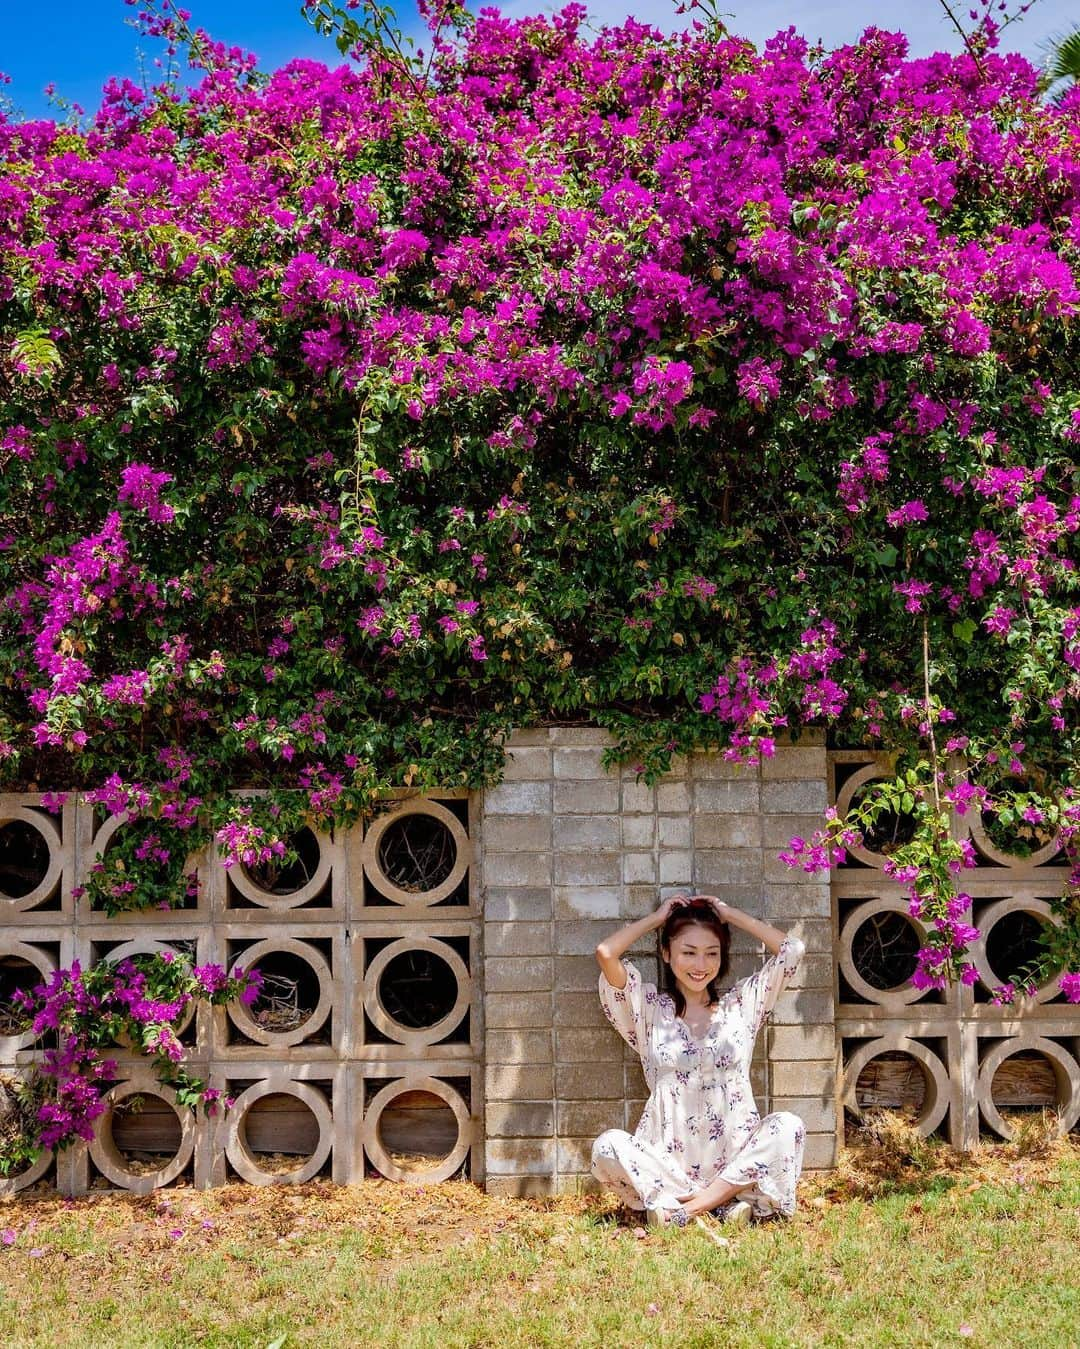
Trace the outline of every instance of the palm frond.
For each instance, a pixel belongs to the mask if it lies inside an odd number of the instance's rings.
[[[1059,79],[1070,78],[1075,81],[1080,81],[1080,27],[1054,43],[1051,49],[1047,68],[1050,78],[1055,81]]]

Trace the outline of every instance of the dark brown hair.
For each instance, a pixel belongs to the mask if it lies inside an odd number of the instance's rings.
[[[722,920],[707,900],[692,899],[671,912],[658,935],[658,956],[660,983],[660,991],[666,993],[674,1002],[676,1015],[681,1017],[685,1010],[685,999],[665,958],[665,952],[669,952],[671,942],[684,928],[696,924],[706,927],[717,936],[720,948],[720,964],[716,977],[706,985],[710,1004],[716,1003],[720,996],[719,983],[729,969],[730,930],[727,923]]]

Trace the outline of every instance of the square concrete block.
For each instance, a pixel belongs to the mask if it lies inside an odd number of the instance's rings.
[[[598,997],[598,983],[600,971],[594,954],[594,948],[589,948],[587,953],[559,955],[555,960],[555,976],[556,1002],[566,993],[588,993]]]
[[[649,884],[652,888],[649,893],[655,898],[655,887],[659,878],[659,860],[653,852],[624,852],[622,858],[622,879],[625,884]],[[657,906],[653,903],[648,911]]]
[[[488,1103],[485,1112],[485,1119],[487,1138],[543,1138],[554,1134],[554,1104],[550,1102],[522,1102]]]
[[[491,853],[550,851],[552,846],[552,817],[548,814],[491,815],[483,823],[483,843],[485,850]]]
[[[823,774],[821,778],[798,782],[764,782],[761,787],[762,809],[766,814],[811,814],[815,812],[823,812],[828,803],[827,779]]]
[[[822,919],[811,918],[792,920],[787,926],[788,933],[799,938],[804,944],[808,954],[833,954],[833,934],[831,922]]]
[[[693,806],[695,813],[724,814],[757,814],[760,808],[760,788],[756,779],[743,779],[697,782],[694,787]]]
[[[774,1026],[803,1023],[816,1024],[831,1023],[835,1016],[835,1004],[831,991],[788,988],[781,993],[770,1016]]]
[[[606,919],[615,927],[622,914],[622,887],[584,886],[554,888],[555,911],[557,919]]]
[[[552,744],[556,746],[596,746],[607,747],[613,742],[609,731],[595,727],[550,727],[549,736]]]
[[[757,815],[743,815],[739,814],[721,815],[698,813],[692,817],[694,846],[698,849],[725,850],[735,848],[760,848],[762,836],[761,817]]]
[[[489,1104],[496,1101],[511,1102],[522,1100],[552,1100],[554,1095],[554,1073],[551,1065],[496,1065],[488,1064],[485,1073],[486,1098]]]
[[[554,732],[553,728],[537,727],[530,728],[519,728],[512,731],[506,742],[507,748],[542,746],[552,745]]]
[[[483,906],[485,920],[490,922],[511,921],[541,921],[552,917],[552,893],[550,887],[488,887]]]
[[[483,793],[482,808],[484,816],[498,814],[539,814],[550,813],[552,802],[552,789],[550,782],[506,782]]]
[[[559,1100],[570,1099],[584,1100],[621,1099],[625,1093],[624,1069],[622,1061],[587,1064],[556,1064],[556,1096]]]
[[[655,843],[656,833],[656,819],[650,815],[643,816],[623,816],[621,822],[622,846],[628,849],[651,849]]]
[[[771,1111],[783,1111],[793,1113],[801,1119],[809,1132],[820,1133],[828,1133],[835,1130],[837,1122],[837,1109],[834,1101],[824,1097],[778,1097],[774,1095],[770,1105]]]
[[[781,926],[780,920],[789,920],[811,918],[828,918],[832,911],[830,888],[826,881],[817,884],[773,885],[768,886],[766,908],[769,916]]]
[[[835,1133],[807,1133],[804,1156],[804,1168],[808,1171],[831,1168],[835,1166],[837,1154],[837,1139]]]
[[[591,1163],[591,1156],[594,1139],[591,1135],[587,1137],[569,1138],[560,1136],[557,1141],[557,1160],[559,1173],[587,1174]]]
[[[791,839],[795,837],[808,838],[816,831],[822,828],[823,818],[819,812],[812,814],[789,814],[767,815],[763,817],[762,839],[764,846],[774,851],[787,849]]]
[[[515,1065],[519,1064],[540,1065],[553,1063],[553,1036],[550,1030],[489,1030],[484,1039],[484,1053],[488,1064]]]
[[[553,984],[553,959],[549,956],[528,958],[510,957],[486,957],[484,964],[484,985],[488,994],[511,992],[536,992],[551,989]]]
[[[500,853],[486,852],[483,861],[483,876],[486,885],[503,887],[520,885],[526,887],[538,888],[550,884],[552,877],[552,853],[536,853],[516,852]]]
[[[693,872],[694,858],[690,851],[661,851],[659,857],[659,870],[660,884],[690,887]]]
[[[755,849],[719,849],[697,852],[694,857],[694,878],[697,885],[709,888],[720,885],[759,889],[762,881],[762,853]]]
[[[554,808],[557,814],[602,814],[617,813],[619,809],[619,782],[611,777],[590,781],[555,781],[553,791]]]
[[[660,894],[656,883],[629,884],[625,889],[625,896],[623,908],[623,916],[628,922],[653,913],[660,903]]]
[[[691,846],[691,822],[689,816],[659,816],[658,825],[659,844],[662,849],[674,849],[689,850]]]
[[[761,776],[763,780],[803,780],[816,779],[825,781],[827,772],[826,748],[824,744],[801,743],[793,746],[778,746],[773,756],[762,761]]]
[[[517,922],[499,923],[489,922],[485,929],[485,952],[488,957],[507,956],[535,956],[549,954],[551,950],[552,926],[550,922]]]
[[[620,852],[555,853],[554,879],[557,886],[618,886],[621,882]]]
[[[610,921],[599,920],[557,921],[555,927],[555,950],[558,955],[587,956],[594,957],[596,946],[612,933]]]
[[[556,850],[569,852],[580,851],[594,852],[619,849],[621,845],[621,831],[619,817],[614,815],[598,815],[572,816],[558,815],[554,821],[554,845]]]
[[[832,1093],[836,1087],[836,1068],[834,1058],[828,1060],[772,1061],[770,1068],[771,1089],[774,1096],[822,1096]]]
[[[679,814],[687,814],[691,807],[690,785],[685,781],[667,781],[659,783],[656,789],[657,808],[660,813]]]
[[[556,1148],[554,1139],[489,1139],[485,1145],[485,1163],[488,1174],[493,1177],[503,1175],[520,1176],[534,1174],[554,1175],[556,1167]]]
[[[598,747],[557,747],[554,752],[554,775],[557,780],[603,779],[608,776],[602,762],[604,750]]]
[[[588,1137],[593,1140],[608,1129],[623,1127],[623,1112],[614,1110],[611,1102],[571,1101],[557,1101],[556,1106],[556,1131],[562,1137]]]
[[[504,768],[504,782],[531,780],[546,782],[552,775],[552,751],[550,747],[542,746],[527,747],[523,746],[515,746],[508,751]]]
[[[756,782],[758,777],[758,769],[725,759],[722,754],[711,752],[690,755],[688,762],[690,778],[701,781],[728,780],[752,780]]]
[[[835,972],[835,962],[832,956],[816,954],[807,954],[803,958],[789,987],[794,988],[819,989],[828,990],[831,997]]]
[[[613,1034],[611,1028],[606,1026],[601,1028],[559,1028],[555,1035],[555,1050],[556,1060],[561,1063],[574,1062],[593,1062],[614,1061],[619,1055],[620,1047],[623,1043],[619,1037]]]
[[[643,783],[623,781],[622,786],[622,810],[624,814],[643,814],[654,813],[656,809],[656,794],[655,789]]]
[[[823,1060],[835,1054],[837,1037],[835,1026],[831,1024],[773,1025],[771,1033],[771,1052],[774,1060]]]
[[[590,1028],[606,1026],[607,1022],[594,984],[592,991],[576,991],[559,988],[553,1000],[552,1021],[557,1028],[569,1027]]]
[[[496,1029],[510,1029],[543,1028],[552,1026],[554,1013],[551,992],[525,994],[519,993],[496,993],[489,989],[484,996],[484,1009],[486,1025],[489,1031]]]

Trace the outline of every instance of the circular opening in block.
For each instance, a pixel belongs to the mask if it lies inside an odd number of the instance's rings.
[[[1000,852],[1016,859],[1026,859],[1046,848],[1055,840],[1055,830],[1051,825],[1037,818],[1037,812],[1032,812],[1032,818],[1011,818],[1007,823],[1002,820],[997,810],[981,811],[981,826],[987,840]],[[1000,784],[996,791],[1023,793],[1030,790],[1030,785],[1016,779],[1009,779]],[[1015,809],[1010,802],[1005,802],[1011,812]]]
[[[432,1169],[451,1154],[459,1141],[458,1123],[454,1113],[446,1101],[428,1091],[418,1090],[405,1092],[397,1096],[379,1115],[377,1130],[378,1140],[391,1162],[404,1173],[419,1173]]]
[[[249,1008],[249,1016],[264,1031],[277,1033],[293,1031],[304,1025],[313,1015],[320,1002],[320,984],[315,969],[302,957],[290,951],[269,951],[258,958],[250,968],[257,969],[262,978],[258,996]]]
[[[320,1124],[311,1108],[295,1095],[278,1092],[263,1096],[254,1101],[245,1113],[240,1128],[240,1138],[253,1163],[262,1171],[274,1175],[286,1174],[297,1170],[314,1155],[320,1140]]]
[[[318,870],[321,855],[318,840],[310,828],[304,827],[288,839],[288,850],[295,854],[295,859],[288,863],[278,860],[269,861],[250,866],[246,864],[241,868],[246,877],[260,890],[273,895],[288,895],[296,893],[308,885]]]
[[[913,926],[902,914],[892,911],[872,914],[859,926],[851,941],[851,954],[854,967],[863,980],[873,988],[884,991],[896,989],[908,983],[917,966],[917,954],[920,948],[919,935]]]
[[[111,1113],[111,1136],[123,1169],[131,1175],[139,1176],[162,1171],[175,1159],[183,1140],[181,1124],[175,1109],[164,1099],[148,1093],[127,1095],[114,1104]]]
[[[997,980],[1003,983],[1013,978],[1042,955],[1043,949],[1040,939],[1043,928],[1042,919],[1021,909],[1003,915],[991,928],[985,939],[986,962]]]
[[[880,812],[872,825],[864,828],[862,847],[869,852],[888,857],[914,837],[916,822],[913,816],[890,810]],[[858,789],[851,800],[854,807],[864,803],[880,784],[873,781]]]
[[[11,1156],[17,1156],[27,1142],[37,1136],[38,1126],[37,1114],[47,1097],[46,1080],[32,1069],[27,1075],[0,1073],[0,1148]],[[36,1165],[32,1152],[17,1168],[0,1179],[12,1181]]]
[[[1020,1050],[1002,1061],[995,1072],[991,1084],[991,1098],[994,1105],[1001,1112],[1039,1112],[1058,1105],[1059,1089],[1054,1067],[1044,1055],[1036,1050]]]
[[[452,833],[444,822],[428,814],[402,814],[388,825],[379,841],[377,852],[377,868],[394,886],[408,893],[420,894],[434,890],[449,878],[454,869],[457,858],[457,849]]]
[[[860,1111],[889,1110],[915,1120],[922,1114],[927,1092],[927,1081],[924,1071],[916,1059],[902,1051],[885,1051],[868,1061],[859,1073],[855,1088],[855,1100]]]
[[[24,820],[13,820],[0,826],[0,896],[18,900],[30,894],[40,886],[48,873],[50,860],[47,840],[38,830]]]
[[[458,981],[449,964],[438,954],[421,949],[403,951],[388,962],[379,981],[379,999],[387,1014],[400,1025],[412,1029],[426,1029],[443,1020],[455,1007],[458,996]]]
[[[20,992],[28,993],[43,983],[42,971],[34,964],[18,955],[9,954],[0,956],[0,1036],[12,1036],[21,1034],[24,1029],[24,1014],[15,1002],[15,995]]]

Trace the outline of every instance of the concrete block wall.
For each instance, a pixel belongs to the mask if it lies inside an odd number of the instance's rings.
[[[783,747],[759,769],[742,768],[705,753],[677,763],[668,777],[650,789],[628,771],[607,773],[601,764],[607,733],[589,728],[553,728],[518,733],[511,742],[505,780],[482,800],[480,833],[484,939],[486,1170],[488,1190],[519,1195],[574,1191],[587,1185],[592,1139],[609,1127],[634,1129],[646,1094],[638,1060],[607,1025],[598,1000],[594,945],[618,925],[651,911],[665,894],[690,888],[713,894],[803,938],[807,959],[759,1039],[753,1080],[760,1108],[793,1110],[807,1122],[807,1169],[828,1168],[836,1152],[836,1060],[832,927],[829,882],[786,869],[775,856],[794,834],[812,833],[827,802],[826,752],[822,742]],[[731,978],[747,975],[761,963],[761,947],[736,933]],[[655,948],[631,954],[647,979],[656,980]]]

